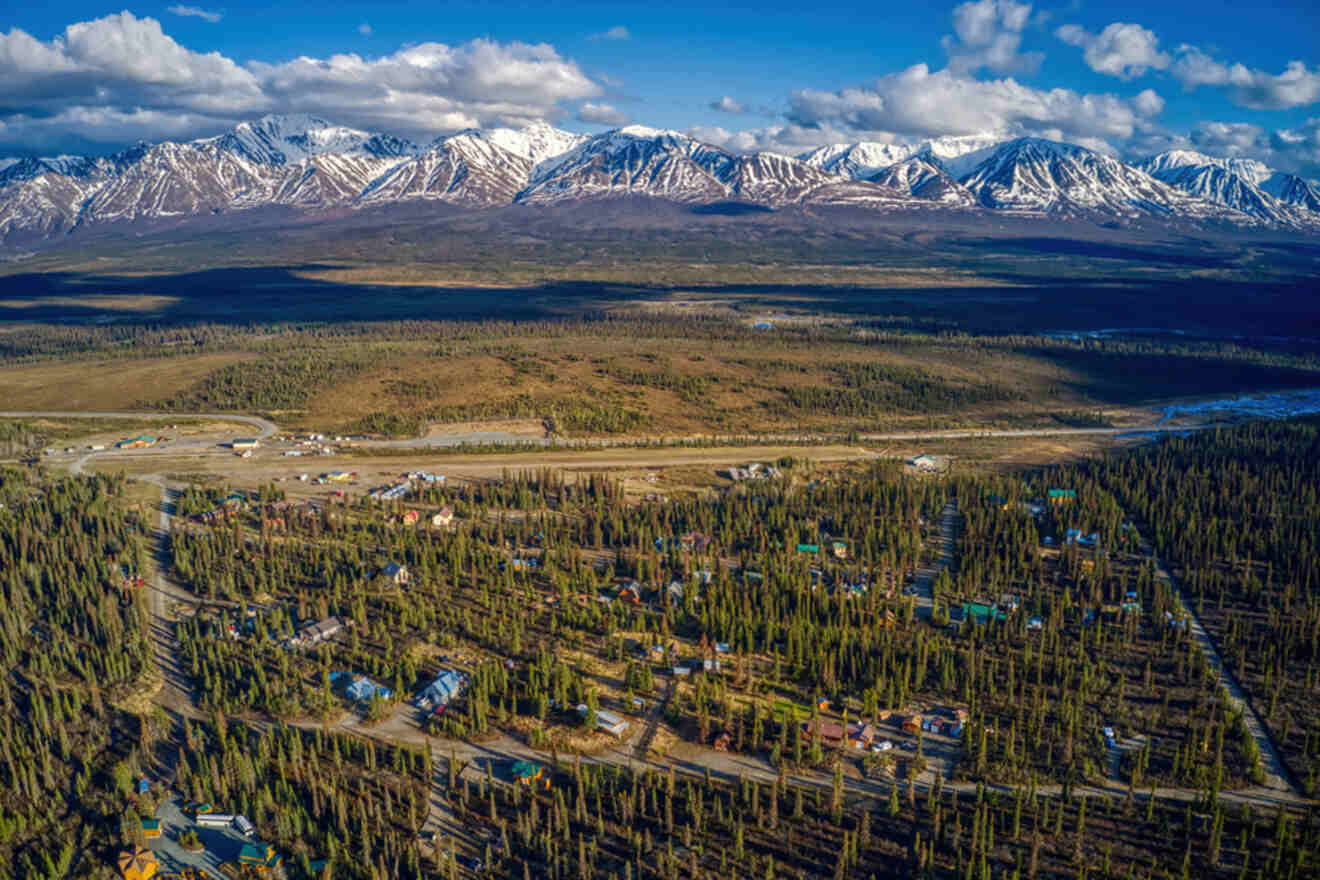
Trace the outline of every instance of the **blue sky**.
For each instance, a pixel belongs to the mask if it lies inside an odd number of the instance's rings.
[[[1315,176],[1320,159],[1320,4],[1293,1],[1261,7],[1215,0],[1177,0],[1163,4],[1072,2],[1046,5],[990,0],[942,4],[856,4],[698,3],[679,0],[663,4],[459,2],[424,8],[401,2],[345,4],[164,3],[123,8],[84,2],[14,6],[0,20],[0,151],[10,153],[113,149],[137,141],[210,135],[264,113],[304,112],[422,140],[469,125],[520,125],[540,118],[582,132],[628,122],[684,130],[731,148],[795,152],[829,141],[912,139],[989,130],[1057,137],[1128,157],[1177,146],[1258,158]]]

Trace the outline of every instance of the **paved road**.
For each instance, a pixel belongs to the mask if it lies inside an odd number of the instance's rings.
[[[257,439],[265,439],[275,434],[278,429],[275,424],[263,418],[238,414],[189,413],[171,412],[99,412],[77,411],[0,411],[0,418],[108,418],[122,420],[140,419],[177,421],[188,420],[203,420],[227,422],[237,422],[251,425],[258,429]]]

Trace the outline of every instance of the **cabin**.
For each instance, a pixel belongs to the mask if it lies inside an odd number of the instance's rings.
[[[900,724],[900,729],[907,733],[916,734],[921,728],[922,720],[922,716],[918,714],[902,717]]]
[[[831,543],[831,550],[834,557],[841,559],[847,558],[848,552],[846,542],[840,541],[835,541]]]
[[[431,519],[432,526],[437,528],[450,526],[454,519],[454,512],[452,506],[445,506],[438,512],[433,515]]]
[[[161,834],[161,823],[159,819],[153,818],[145,818],[141,820],[141,825],[145,839],[152,839],[159,838]]]
[[[835,746],[842,746],[846,730],[842,722],[828,719],[814,719],[800,725],[802,738],[809,741],[819,735],[821,741],[824,745]]]
[[[1070,503],[1076,501],[1077,497],[1077,490],[1069,489],[1052,488],[1047,491],[1048,499],[1051,504],[1058,505]]]
[[[720,731],[713,735],[711,746],[715,751],[728,752],[732,744],[732,735],[727,731]]]

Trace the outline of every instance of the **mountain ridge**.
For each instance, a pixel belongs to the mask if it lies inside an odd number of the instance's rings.
[[[68,156],[0,160],[0,238],[46,239],[90,225],[151,220],[185,221],[190,217],[276,205],[308,212],[431,202],[475,209],[643,197],[696,206],[736,201],[771,211],[793,205],[847,205],[885,212],[924,209],[1070,216],[1100,221],[1220,223],[1320,231],[1320,186],[1252,160],[1216,158],[1189,151],[1171,151],[1132,165],[1074,144],[990,132],[900,144],[868,142],[829,145],[794,156],[770,152],[737,153],[680,132],[633,125],[585,136],[538,122],[520,129],[468,129],[420,145],[391,135],[343,126],[314,115],[264,116],[216,136],[183,142],[143,143],[106,157]]]

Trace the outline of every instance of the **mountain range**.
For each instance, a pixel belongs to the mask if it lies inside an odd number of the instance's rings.
[[[591,136],[569,133],[540,122],[522,129],[465,130],[422,146],[390,135],[356,130],[312,116],[290,114],[242,123],[224,135],[186,142],[143,143],[112,156],[0,159],[0,240],[49,240],[80,229],[134,221],[170,221],[276,205],[308,213],[434,202],[480,210],[512,205],[554,205],[628,196],[660,199],[693,206],[732,203],[758,209],[846,206],[889,212],[925,210],[1020,214],[1088,219],[1105,223],[1188,222],[1320,231],[1320,183],[1272,169],[1254,160],[1216,158],[1188,151],[1170,151],[1132,165],[1080,146],[1036,138],[981,134],[902,144],[860,143],[828,145],[794,157],[767,152],[735,153],[678,132],[630,126]]]

